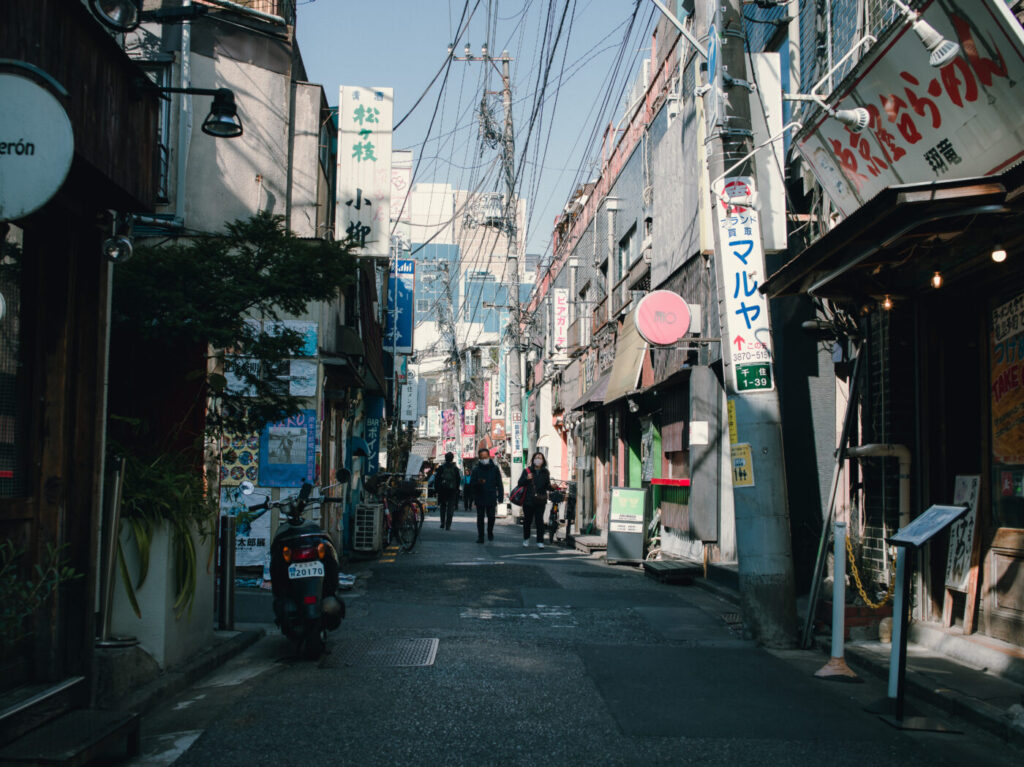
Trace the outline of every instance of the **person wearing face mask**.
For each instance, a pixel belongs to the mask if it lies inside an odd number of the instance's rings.
[[[484,518],[487,517],[487,534],[489,541],[494,539],[493,531],[495,522],[497,503],[504,501],[504,487],[500,470],[492,461],[489,450],[481,447],[478,453],[478,462],[471,475],[468,490],[472,491],[477,510],[478,543],[484,543]]]
[[[526,497],[523,508],[524,521],[523,526],[523,547],[529,546],[531,522],[535,524],[537,537],[537,548],[543,548],[544,526],[543,517],[548,498],[548,492],[553,489],[545,456],[540,452],[536,452],[531,461],[531,466],[524,470],[518,481],[518,485],[526,487]]]

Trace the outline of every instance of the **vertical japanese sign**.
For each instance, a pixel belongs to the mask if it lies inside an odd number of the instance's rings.
[[[749,177],[729,177],[716,186],[716,211],[719,229],[719,271],[724,297],[725,323],[723,345],[729,352],[723,354],[727,369],[726,378],[727,387],[731,393],[772,390],[774,383],[767,298],[757,290],[766,270],[757,210],[728,203],[729,198],[753,197],[755,193],[754,180]]]
[[[407,422],[417,422],[417,388],[415,384],[403,384],[400,391],[401,399],[400,406],[401,420]]]
[[[364,434],[369,450],[369,455],[367,459],[365,473],[368,477],[379,472],[379,458],[381,443],[381,431],[384,412],[384,398],[380,396],[366,396]]]
[[[491,420],[493,403],[492,401],[493,395],[493,388],[492,379],[489,378],[484,380],[484,397],[483,420],[484,424],[489,424]]]
[[[316,466],[317,421],[315,410],[301,410],[297,414],[279,422],[267,424],[260,435],[259,485],[267,487],[301,487],[304,481],[314,482]]]
[[[554,292],[554,326],[553,331],[554,349],[557,356],[564,357],[568,343],[569,310],[568,289],[556,288]]]
[[[440,411],[438,406],[430,405],[427,409],[427,416],[426,433],[428,437],[436,438],[441,436],[441,420]]]
[[[392,188],[391,160],[392,154],[393,89],[341,86],[339,101],[336,238],[353,237],[361,247],[363,255],[388,256],[390,249],[390,207]]]
[[[465,403],[464,414],[464,421],[463,434],[466,436],[475,436],[476,432],[476,418],[477,410],[475,401],[469,401]]]
[[[386,311],[386,324],[384,344],[386,351],[398,354],[411,354],[413,350],[415,294],[415,260],[396,259],[391,262]]]
[[[504,392],[502,390],[502,376],[496,373],[491,376],[490,386],[491,394],[491,420],[504,420],[506,416]]]
[[[413,154],[412,150],[397,150],[392,153],[390,211],[392,231],[407,243],[411,243],[411,200],[409,196],[412,184]]]
[[[1024,78],[1024,34],[1003,0],[945,0],[925,4],[922,17],[947,39],[960,44],[959,55],[938,69],[929,65],[929,57],[909,24],[885,44],[873,45],[857,68],[855,78],[844,82],[834,98],[827,99],[837,109],[864,107],[871,117],[866,130],[857,134],[830,117],[807,127],[797,139],[797,147],[836,206],[847,216],[887,186],[997,174],[1024,156],[1024,101],[1019,94],[1019,85]]]
[[[522,424],[522,415],[520,411],[516,410],[512,412],[511,437],[511,448],[514,463],[522,463],[522,458],[521,454],[523,447]]]

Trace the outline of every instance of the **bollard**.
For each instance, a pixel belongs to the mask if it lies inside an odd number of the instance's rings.
[[[223,630],[234,631],[234,599],[236,517],[224,515],[220,520],[220,533],[218,543],[219,550],[218,607],[218,629]]]
[[[834,525],[834,574],[831,657],[827,664],[814,673],[816,677],[833,681],[859,681],[857,676],[848,666],[844,657],[845,615],[846,540],[846,522],[836,521]]]

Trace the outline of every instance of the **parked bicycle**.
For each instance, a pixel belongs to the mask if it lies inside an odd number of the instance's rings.
[[[661,536],[661,511],[658,507],[647,528],[645,561],[658,561],[662,559]]]
[[[419,499],[419,489],[416,483],[399,474],[384,473],[371,476],[364,485],[364,489],[382,503],[384,511],[384,546],[396,541],[406,553],[412,550],[417,541],[424,513],[423,505]]]

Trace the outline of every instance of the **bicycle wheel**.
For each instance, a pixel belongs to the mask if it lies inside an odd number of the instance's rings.
[[[398,538],[403,549],[407,552],[411,551],[417,541],[419,530],[418,510],[415,503],[410,502],[403,504],[399,511],[399,518],[397,526],[397,532]]]

